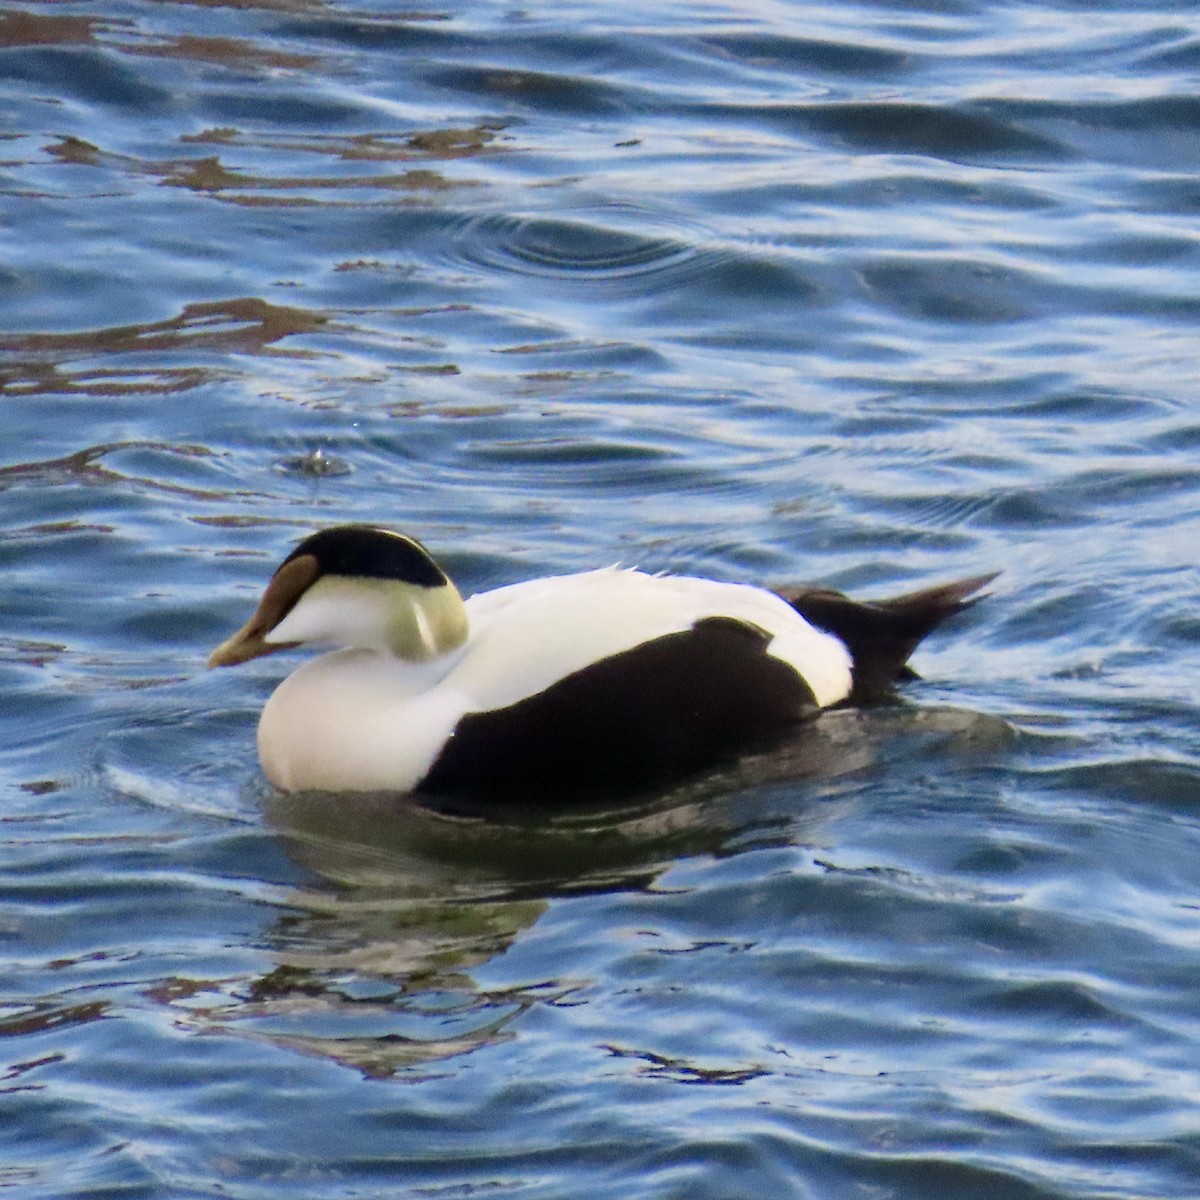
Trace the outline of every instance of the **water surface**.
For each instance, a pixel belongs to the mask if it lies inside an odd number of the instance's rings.
[[[789,1197],[1194,1198],[1200,1173],[1200,740],[1198,277],[1200,19],[1173,3],[900,3],[398,8],[349,0],[19,1],[0,7],[0,706],[0,1187],[20,1197]],[[338,803],[271,794],[254,763],[253,723],[285,660],[208,674],[205,654],[245,617],[272,568],[303,533],[336,521],[392,522],[431,545],[467,591],[615,561],[744,581],[815,580],[871,596],[1003,568],[990,600],[922,650],[906,708],[829,717],[786,772],[751,764],[655,801],[604,811],[462,815],[372,798]]]

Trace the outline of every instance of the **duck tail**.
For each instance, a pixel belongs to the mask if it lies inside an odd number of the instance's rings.
[[[920,642],[939,625],[985,598],[979,591],[997,577],[998,572],[920,590],[889,599],[869,602],[855,601],[834,590],[809,587],[782,588],[777,591],[809,623],[836,636],[847,646],[852,658],[852,690],[847,702],[853,705],[886,699],[898,682],[919,678],[906,663]]]

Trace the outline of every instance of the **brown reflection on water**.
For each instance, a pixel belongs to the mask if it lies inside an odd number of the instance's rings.
[[[102,1019],[109,1013],[110,1005],[108,1001],[91,1001],[69,1005],[60,1005],[56,998],[44,1001],[31,1003],[14,1015],[0,1017],[0,1037],[13,1037],[39,1034],[69,1026],[89,1023]]]
[[[41,14],[20,10],[10,10],[0,14],[0,47],[13,47],[39,45],[90,44],[96,42],[95,31],[99,23],[91,18],[76,15],[58,14]]]
[[[473,181],[451,180],[440,173],[429,169],[414,169],[403,172],[365,177],[314,177],[298,176],[269,178],[228,170],[217,157],[177,163],[162,179],[165,184],[203,192],[222,193],[219,198],[242,204],[317,204],[312,198],[298,197],[284,198],[247,195],[243,192],[259,190],[301,191],[310,189],[325,190],[343,190],[371,188],[423,191],[434,191],[476,185]]]
[[[0,637],[0,662],[41,668],[51,664],[67,651],[67,646],[61,643],[43,642],[17,638]]]
[[[316,154],[335,157],[349,161],[410,161],[424,158],[446,160],[499,152],[502,148],[495,144],[497,137],[506,126],[506,122],[494,121],[471,126],[400,133],[375,133],[352,135],[309,135],[251,134],[232,127],[216,127],[179,139],[186,144],[208,144]]]
[[[329,6],[325,0],[153,0],[153,2],[166,6],[188,7],[226,8],[242,10],[258,10],[303,13],[308,13],[328,11]]]
[[[19,484],[60,484],[64,483],[119,484],[202,500],[229,500],[229,493],[193,488],[143,476],[127,474],[108,466],[103,460],[110,455],[126,451],[153,451],[193,458],[210,457],[214,452],[202,446],[146,441],[131,441],[95,445],[58,458],[20,463],[0,467],[0,490]]]
[[[174,366],[91,366],[68,369],[66,365],[91,356],[160,353],[190,349],[228,353],[304,356],[307,352],[276,345],[287,337],[333,327],[327,314],[316,310],[277,305],[256,297],[189,304],[175,317],[162,321],[64,333],[27,333],[0,335],[0,355],[10,356],[0,363],[0,396],[55,395],[108,396],[146,394],[166,395],[186,391],[221,376],[221,370],[193,364]]]
[[[57,364],[16,360],[0,367],[0,395],[59,395],[114,396],[142,394],[167,395],[190,390],[211,378],[214,373],[198,368],[121,370],[99,369],[75,372],[64,371]]]
[[[0,351],[23,351],[37,353],[145,352],[176,348],[188,344],[202,345],[206,348],[245,353],[261,353],[286,336],[311,332],[329,325],[327,314],[312,310],[276,305],[257,297],[249,297],[222,301],[187,304],[179,316],[163,321],[60,334],[37,333],[0,336]]]
[[[280,69],[298,69],[312,66],[320,61],[317,55],[289,53],[273,49],[257,47],[243,40],[223,37],[206,37],[183,34],[162,43],[128,44],[121,46],[124,53],[161,58],[179,58],[202,62],[225,64],[242,69],[257,67]]]
[[[72,165],[99,166],[104,164],[106,156],[99,148],[82,139],[71,136],[62,136],[57,141],[46,146],[45,151],[52,157],[64,163]]]
[[[63,45],[93,45],[102,41],[126,54],[165,58],[181,58],[204,62],[225,64],[242,69],[257,67],[295,69],[312,66],[319,61],[318,55],[290,53],[268,47],[258,47],[243,39],[182,34],[160,41],[131,41],[137,29],[132,22],[108,17],[101,18],[72,14],[10,10],[0,14],[0,47]],[[316,9],[320,4],[307,3],[294,5],[261,4],[257,7],[291,7]]]
[[[228,8],[242,10],[258,10],[303,13],[328,12],[332,6],[325,0],[152,0],[156,4],[184,7]],[[360,24],[398,24],[450,20],[452,15],[445,12],[429,10],[401,10],[375,13],[365,11],[354,14],[353,20]]]
[[[143,159],[109,151],[78,137],[62,136],[44,147],[45,152],[62,163],[109,169],[131,177],[159,179],[164,186],[182,187],[240,205],[298,206],[330,202],[315,196],[295,193],[362,191],[434,192],[480,185],[478,180],[453,178],[432,167],[415,165],[404,171],[372,174],[320,175],[292,174],[274,176],[228,167],[219,155],[196,158]],[[417,163],[468,158],[503,149],[493,144],[503,125],[484,123],[476,126],[412,132],[402,134],[376,133],[340,136],[253,136],[235,128],[219,127],[180,137],[183,144],[216,146],[249,151],[256,162],[267,153],[312,154],[352,163]],[[219,39],[205,39],[210,49]],[[250,55],[261,53],[247,48]]]
[[[294,523],[283,518],[266,516],[259,514],[230,513],[213,515],[189,515],[187,519],[198,525],[230,529],[241,529],[260,528],[272,526],[290,526]],[[218,557],[248,557],[257,556],[257,551],[233,549],[217,551]]]

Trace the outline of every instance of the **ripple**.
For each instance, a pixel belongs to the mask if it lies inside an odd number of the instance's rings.
[[[1023,116],[1069,118],[1074,123],[1095,128],[1119,130],[1123,132],[1154,129],[1161,133],[1165,130],[1193,130],[1200,126],[1200,99],[1193,95],[1180,93],[1119,100],[1096,100],[1089,102],[1040,100],[991,102],[997,112]]]
[[[1021,1023],[1030,1020],[1042,1025],[1058,1026],[1068,1033],[1073,1031],[1082,1023],[1092,1027],[1104,1023],[1125,1024],[1129,1019],[1103,1003],[1093,990],[1075,981],[1061,980],[1041,980],[1013,984],[981,997],[980,1012],[1007,1017]]]
[[[122,109],[133,113],[169,110],[172,104],[171,91],[126,67],[119,57],[104,49],[56,44],[37,49],[27,50],[18,57],[7,55],[0,69],[0,76],[45,88],[52,97],[64,93],[80,104],[110,109]]]
[[[705,43],[753,68],[773,73],[781,69],[837,75],[863,76],[875,81],[883,77],[899,75],[912,66],[913,58],[905,52],[849,40],[824,40],[775,34],[741,33],[706,38]]]
[[[1166,46],[1159,45],[1143,50],[1137,57],[1137,66],[1144,70],[1167,69],[1193,70],[1200,66],[1200,38],[1186,34],[1180,29],[1180,35],[1174,44]]]
[[[585,285],[595,281],[640,285],[649,276],[674,273],[686,267],[696,252],[684,243],[668,238],[655,238],[597,224],[548,218],[523,218],[484,216],[467,220],[456,236],[456,248],[465,263],[504,269],[536,277],[575,279]]]
[[[308,8],[312,12],[301,20],[282,20],[278,27],[281,33],[322,43],[335,43],[356,49],[402,52],[407,50],[436,51],[445,48],[447,44],[458,45],[469,35],[464,29],[443,30],[442,24],[452,21],[451,13],[432,10],[412,10],[393,12],[335,12],[322,0],[297,0],[291,7],[298,10]],[[240,0],[225,0],[232,5]]]
[[[586,75],[571,75],[532,70],[471,65],[445,65],[425,69],[424,75],[428,81],[442,87],[502,102],[507,105],[576,116],[619,111],[627,107],[626,91]]]
[[[319,447],[304,454],[287,458],[281,461],[279,465],[282,471],[299,476],[313,478],[335,477],[347,475],[353,470],[352,466],[343,458],[327,453]]]
[[[880,154],[919,154],[965,163],[1005,162],[1010,163],[1060,162],[1075,155],[1066,143],[1024,127],[1015,109],[1012,117],[994,104],[974,108],[889,101],[868,103],[841,101],[812,104],[748,105],[725,104],[707,105],[693,113],[696,117],[787,131],[805,131],[830,136],[859,151]]]
[[[1063,769],[1055,773],[1053,785],[1075,793],[1111,797],[1116,801],[1193,811],[1196,800],[1199,771],[1195,764],[1170,762],[1142,757],[1133,759],[1119,759],[1097,762]]]
[[[997,324],[1031,319],[1039,312],[1038,297],[1046,293],[1046,285],[1031,273],[977,261],[967,261],[938,258],[893,258],[885,262],[876,261],[862,268],[863,283],[881,300],[902,311],[931,321]]]

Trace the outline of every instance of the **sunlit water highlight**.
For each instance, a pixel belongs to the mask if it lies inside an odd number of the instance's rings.
[[[869,3],[398,9],[346,0],[22,1],[0,9],[0,529],[3,808],[0,812],[0,1190],[24,1197],[782,1197],[1193,1198],[1200,1189],[1200,743],[1198,272],[1200,20],[1175,4]],[[281,660],[217,675],[201,668],[294,540],[319,524],[387,520],[426,540],[467,590],[617,561],[754,582],[818,580],[869,595],[1003,568],[991,599],[921,652],[907,707],[825,720],[795,760],[751,763],[654,801],[610,811],[462,813],[373,798],[342,802],[274,796],[257,775],[252,728]]]

